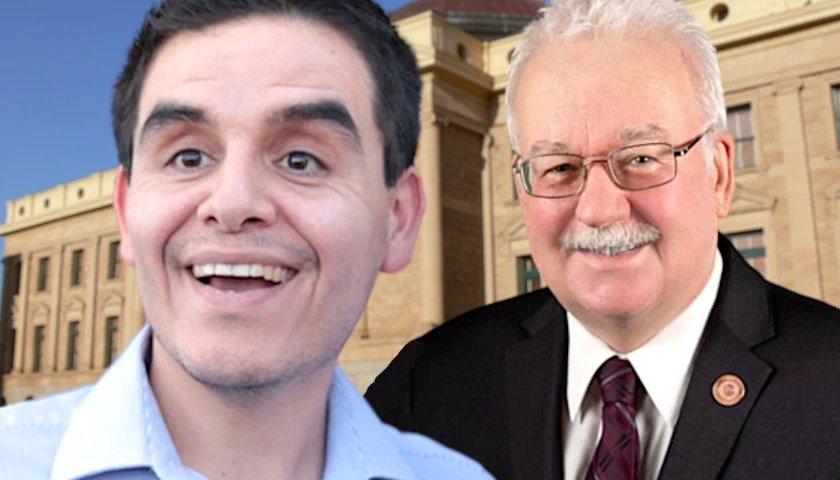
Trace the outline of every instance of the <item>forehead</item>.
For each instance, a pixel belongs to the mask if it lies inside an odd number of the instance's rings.
[[[514,98],[514,107],[523,143],[534,142],[534,136],[575,143],[602,143],[619,144],[629,131],[654,126],[664,135],[680,135],[695,128],[694,123],[702,123],[691,70],[681,49],[673,43],[652,37],[588,38],[565,44],[546,44],[539,47],[524,65]]]
[[[222,23],[198,30],[179,32],[162,46],[150,65],[140,94],[138,110],[138,125],[163,100],[195,105],[215,115],[241,120],[262,114],[283,104],[326,98],[337,100],[345,104],[353,117],[364,127],[373,120],[373,81],[366,61],[348,38],[326,24],[293,16],[271,15],[255,15]]]

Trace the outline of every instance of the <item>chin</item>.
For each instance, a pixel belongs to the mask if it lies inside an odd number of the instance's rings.
[[[272,360],[259,361],[255,359],[232,359],[221,356],[204,361],[191,361],[187,359],[179,362],[184,371],[196,381],[209,389],[220,392],[232,393],[239,392],[256,392],[277,389],[305,375],[310,374],[312,369],[303,362],[292,362],[281,360]]]
[[[585,310],[598,317],[612,321],[618,322],[629,321],[638,316],[642,309],[635,306],[617,305],[596,305],[598,306],[584,307]]]
[[[620,320],[631,319],[647,311],[653,303],[652,299],[656,297],[650,292],[651,288],[633,288],[633,286],[622,283],[608,287],[604,285],[579,293],[577,302],[583,310],[599,317]]]
[[[204,350],[199,344],[197,349],[190,352],[184,352],[176,361],[189,376],[207,388],[222,393],[234,394],[238,392],[253,394],[259,392],[272,391],[290,384],[305,382],[311,378],[317,378],[326,370],[331,370],[340,352],[333,349],[308,350],[298,345],[292,347],[275,342],[273,348],[253,342],[232,342]]]

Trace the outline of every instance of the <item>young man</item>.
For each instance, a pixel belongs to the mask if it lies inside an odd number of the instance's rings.
[[[533,257],[549,289],[469,312],[410,344],[369,389],[367,397],[386,421],[424,433],[476,458],[499,478],[520,480],[595,479],[774,479],[839,477],[840,379],[840,311],[767,282],[744,262],[729,242],[717,233],[717,219],[727,214],[734,186],[732,137],[726,130],[723,90],[714,51],[699,24],[674,0],[556,0],[523,35],[514,57],[507,94],[508,122],[515,151],[512,163]]]
[[[2,410],[0,414],[0,478],[17,479],[187,479],[490,479],[478,464],[421,436],[400,433],[382,423],[337,367],[337,357],[365,305],[379,271],[394,272],[408,264],[424,206],[420,180],[412,164],[418,132],[419,80],[411,51],[397,35],[380,8],[368,0],[168,0],[148,14],[114,92],[113,118],[121,165],[117,174],[114,202],[122,237],[121,254],[134,267],[148,324],[95,386]]]

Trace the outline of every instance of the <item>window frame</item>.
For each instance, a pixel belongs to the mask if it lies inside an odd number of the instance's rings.
[[[33,338],[34,342],[33,347],[33,356],[32,373],[39,373],[42,371],[44,350],[45,332],[44,334],[45,328],[43,325],[36,325],[34,328]]]
[[[744,260],[748,263],[750,259],[756,258],[760,258],[764,260],[764,271],[760,273],[767,279],[769,272],[767,249],[767,231],[763,228],[753,228],[744,230],[736,231],[724,234],[733,245]],[[761,246],[739,249],[735,244],[735,237],[742,236],[750,236],[759,234],[761,239]],[[758,271],[756,267],[751,264],[750,265]]]
[[[118,355],[116,349],[118,348],[116,335],[117,336],[119,332],[119,316],[113,315],[105,318],[105,342],[104,349],[103,365],[106,369],[111,365]]]
[[[109,253],[106,277],[109,280],[115,280],[121,278],[121,259],[119,254],[120,240],[109,242]]]
[[[537,279],[541,289],[542,287],[542,280],[538,270],[533,260],[532,255],[523,255],[517,257],[517,264],[518,294],[520,295],[536,291],[528,288],[529,281]],[[535,267],[531,269],[526,268],[529,261]]]
[[[728,128],[733,138],[734,145],[733,165],[735,170],[744,170],[754,168],[758,166],[758,157],[755,122],[754,114],[752,106],[752,102],[745,102],[726,107],[727,122]],[[738,114],[743,112],[749,120],[750,132],[750,136],[737,136],[729,119],[730,114]],[[752,164],[746,166],[743,162],[743,157],[738,155],[740,145],[742,151],[746,142],[750,143],[752,150]]]
[[[66,371],[74,371],[78,369],[78,358],[79,350],[78,345],[80,334],[80,321],[72,321],[68,323],[67,351],[66,366]]]
[[[77,249],[72,251],[71,256],[71,272],[69,284],[71,286],[79,286],[83,284],[83,273],[84,253],[84,249]]]
[[[38,274],[36,280],[37,281],[36,290],[38,292],[45,292],[48,290],[49,264],[50,256],[46,256],[40,258],[38,262]]]

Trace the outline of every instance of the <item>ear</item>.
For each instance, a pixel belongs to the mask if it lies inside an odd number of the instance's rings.
[[[113,196],[113,205],[116,213],[120,235],[120,254],[126,264],[134,266],[134,254],[130,236],[126,227],[126,213],[125,206],[128,194],[128,176],[121,164],[117,170],[114,187]]]
[[[734,164],[734,141],[731,133],[726,131],[716,133],[716,137],[713,149],[713,162],[711,176],[713,180],[717,206],[716,208],[718,217],[723,218],[727,216],[732,199],[735,185]]]
[[[417,238],[422,217],[425,210],[425,197],[422,187],[422,183],[418,171],[412,166],[407,169],[390,190],[389,223],[388,241],[386,254],[380,267],[380,271],[388,273],[394,273],[406,267],[410,261],[413,249]]]

